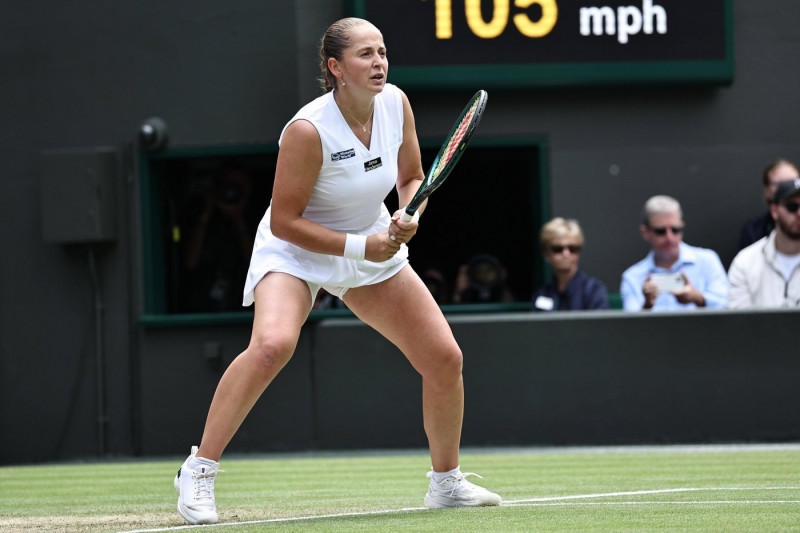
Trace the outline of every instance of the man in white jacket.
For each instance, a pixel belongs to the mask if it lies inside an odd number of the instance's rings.
[[[769,235],[740,251],[734,259],[728,271],[730,286],[728,307],[734,309],[759,308],[800,308],[800,177],[779,183],[769,210],[775,222],[775,227]]]

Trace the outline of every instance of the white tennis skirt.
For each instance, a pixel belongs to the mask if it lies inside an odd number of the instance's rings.
[[[250,306],[254,301],[255,287],[268,272],[280,272],[289,274],[307,282],[321,286],[351,288],[378,283],[392,277],[408,263],[408,247],[403,243],[397,254],[387,261],[378,263],[365,260],[355,260],[342,257],[312,252],[277,238],[271,233],[270,224],[271,208],[269,208],[259,225],[252,254],[243,294],[243,306]],[[379,217],[371,226],[351,233],[362,235],[369,235],[387,230],[392,219],[384,204]]]

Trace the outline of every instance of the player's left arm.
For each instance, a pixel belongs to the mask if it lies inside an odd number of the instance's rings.
[[[398,173],[396,186],[399,198],[400,207],[406,206],[411,200],[424,179],[424,172],[422,166],[420,149],[415,126],[415,120],[411,106],[406,95],[402,93],[404,117],[403,130],[403,141],[398,154]]]
[[[403,140],[398,153],[398,173],[396,185],[400,209],[393,214],[390,235],[395,235],[400,242],[407,242],[416,233],[417,221],[411,221],[406,222],[401,220],[402,210],[411,200],[425,178],[422,167],[420,149],[416,132],[414,116],[410,103],[405,93],[401,93],[404,113],[403,130]],[[418,214],[422,212],[427,204],[427,199],[418,210]]]

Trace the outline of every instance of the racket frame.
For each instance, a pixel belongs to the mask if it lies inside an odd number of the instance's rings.
[[[428,171],[424,180],[412,199],[405,208],[402,219],[406,221],[411,220],[419,207],[445,180],[451,172],[467,147],[482,117],[488,98],[488,93],[480,89],[470,100],[459,116],[444,142]],[[455,134],[463,127],[467,129],[452,150],[452,155],[437,174],[436,171],[441,159],[446,153]],[[465,118],[472,111],[474,106],[474,111],[465,126],[462,124]]]

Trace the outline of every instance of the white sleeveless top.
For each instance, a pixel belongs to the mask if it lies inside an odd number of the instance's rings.
[[[307,104],[284,126],[279,145],[288,126],[297,120],[308,120],[319,132],[322,148],[322,165],[303,217],[340,232],[368,235],[387,230],[390,223],[390,215],[383,201],[396,184],[398,152],[403,140],[403,105],[400,89],[387,83],[382,92],[375,96],[370,148],[365,147],[354,134],[338,107],[331,91]],[[392,259],[379,263],[352,260],[343,257],[311,252],[273,236],[270,229],[271,205],[259,224],[243,295],[243,306],[253,304],[255,287],[267,272],[284,272],[317,285],[349,288],[377,283],[394,275],[407,263],[408,251],[405,243]]]

